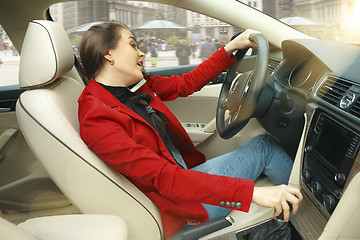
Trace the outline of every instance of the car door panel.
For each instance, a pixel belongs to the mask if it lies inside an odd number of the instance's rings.
[[[4,112],[13,111],[15,110],[15,105],[19,95],[25,90],[18,87],[20,86],[16,85],[10,85],[8,86],[4,86],[0,87],[0,113]]]
[[[216,131],[216,110],[219,93],[221,89],[221,84],[207,85],[200,91],[195,93],[192,95],[185,98],[179,98],[173,101],[167,102],[165,103],[177,117],[184,127],[196,147],[205,154],[206,158],[209,159],[224,154],[233,150],[254,136],[264,133],[266,132],[261,126],[256,119],[251,119],[242,131],[230,139],[226,140],[221,138]]]
[[[195,145],[197,145],[205,140],[213,134],[214,134],[216,129],[215,124],[215,118],[217,102],[218,97],[221,87],[220,83],[213,85],[209,85],[205,87],[200,91],[193,94],[185,98],[179,98],[173,101],[166,102],[166,104],[178,118],[181,123],[188,133]]]

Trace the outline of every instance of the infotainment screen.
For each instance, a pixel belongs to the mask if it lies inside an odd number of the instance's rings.
[[[333,167],[336,172],[343,172],[344,163],[342,163],[345,157],[347,151],[352,141],[352,135],[348,131],[329,119],[324,119],[322,127],[315,146],[315,151],[325,160]]]

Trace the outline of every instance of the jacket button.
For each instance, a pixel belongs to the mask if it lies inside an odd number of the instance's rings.
[[[230,207],[231,206],[230,202],[226,202],[225,205],[226,207]]]
[[[236,207],[236,203],[234,202],[232,202],[231,205],[231,207],[234,207],[232,208]]]
[[[236,203],[236,208],[239,208],[239,210],[242,206],[243,205],[239,202]]]
[[[225,202],[223,201],[221,201],[220,204],[220,206],[225,206]]]

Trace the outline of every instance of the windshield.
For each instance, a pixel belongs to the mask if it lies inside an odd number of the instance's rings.
[[[205,43],[210,42],[214,46],[210,49],[217,49],[228,42],[233,35],[240,32],[241,30],[217,19],[194,12],[162,4],[143,1],[133,1],[117,0],[115,1],[84,1],[66,2],[53,5],[50,9],[50,14],[52,18],[63,26],[72,42],[75,56],[79,57],[79,46],[83,33],[91,26],[105,21],[114,20],[122,22],[129,26],[137,38],[139,47],[146,55],[144,66],[148,69],[201,63],[207,56],[208,49],[203,51]],[[348,0],[255,0],[248,1],[240,0],[234,0],[248,5],[304,33],[316,38],[329,40],[344,41],[354,44],[360,43],[360,5],[358,1]]]
[[[51,14],[54,19],[62,24],[66,30],[79,31],[79,29],[70,29],[85,23],[112,20],[117,20],[132,26],[151,20],[158,19],[172,21],[192,31],[191,40],[199,41],[207,35],[220,41],[226,42],[228,40],[224,35],[229,35],[229,26],[222,22],[191,12],[160,4],[140,1],[125,1],[79,2],[73,2],[55,5],[51,7]],[[304,33],[316,38],[330,40],[352,42],[360,41],[360,0],[250,0],[236,0],[259,10]],[[211,36],[214,30],[218,31],[217,37]],[[180,34],[176,33],[172,36],[182,37],[180,30]],[[73,14],[77,15],[74,22]],[[172,41],[179,41],[173,38]],[[179,31],[181,26],[177,26]],[[91,16],[86,13],[92,13]]]
[[[186,65],[195,65],[201,63],[206,57],[206,51],[201,51],[201,46],[209,41],[217,48],[228,42],[233,35],[242,30],[219,20],[197,13],[166,5],[142,1],[112,0],[104,0],[100,1],[85,1],[67,2],[56,4],[50,7],[50,16],[66,30],[73,45],[75,56],[79,57],[79,44],[83,34],[91,25],[111,20],[120,21],[131,27],[139,42],[139,46],[146,55],[144,65],[147,69]],[[352,44],[360,45],[360,0],[234,0],[245,4],[279,20],[292,27],[313,37],[321,39],[348,42]],[[0,76],[8,81],[2,81],[1,85],[7,85],[18,84],[18,72],[20,57],[4,29],[0,26]],[[151,56],[152,44],[156,47],[155,58]]]

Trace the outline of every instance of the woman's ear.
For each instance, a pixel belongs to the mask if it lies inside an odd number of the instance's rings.
[[[104,57],[111,65],[114,65],[114,60],[109,52],[107,52]]]
[[[110,53],[109,54],[109,50],[104,56],[105,59],[109,61],[113,60],[112,59],[112,57]]]

